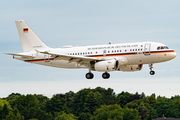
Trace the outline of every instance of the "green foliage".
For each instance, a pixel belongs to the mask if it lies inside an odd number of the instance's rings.
[[[6,120],[24,120],[24,116],[20,116],[22,115],[20,113],[14,114],[11,110],[7,116],[6,115]]]
[[[100,107],[100,106],[102,102],[102,97],[100,93],[98,92],[93,93],[92,90],[87,96],[85,100],[84,107],[85,105],[85,110],[84,111],[89,113],[92,114],[93,114],[94,111],[99,107]]]
[[[14,104],[13,108],[20,112],[20,114],[22,114],[25,118],[25,120],[27,119],[31,119],[34,118],[47,120],[51,118],[52,118],[52,116],[44,111],[40,109],[40,103],[36,97],[36,95],[28,95],[26,96],[23,95],[19,96],[15,101],[14,99],[13,106]]]
[[[118,94],[117,99],[118,100],[116,100],[118,104],[122,107],[124,107],[127,103],[131,102],[132,94],[131,94],[127,92],[123,92],[125,91],[121,92],[122,93]]]
[[[75,118],[76,117],[72,114],[67,114],[64,112],[61,113],[63,114],[59,114],[54,120],[74,120]]]
[[[85,100],[90,91],[90,89],[83,89],[81,90],[74,95],[73,99],[71,105],[70,103],[72,113],[76,115],[77,116],[79,116],[79,114],[84,112],[85,110],[84,111],[84,106]]]
[[[147,118],[148,110],[146,106],[143,105],[145,104],[141,104],[139,107],[139,109],[138,109],[141,120],[146,120]]]
[[[54,115],[55,111],[56,112],[66,111],[68,114],[69,111],[66,105],[67,101],[67,99],[66,95],[61,94],[57,94],[53,96],[50,100],[46,102],[45,106],[46,112],[50,113]]]
[[[81,113],[78,118],[78,120],[91,120],[89,119],[93,116],[89,113]]]
[[[8,109],[11,109],[11,107],[8,101],[6,100],[0,99],[0,109],[2,109],[5,104],[7,105]]]
[[[4,105],[1,110],[0,113],[0,118],[2,119],[6,118],[6,117],[8,114],[10,110],[11,109],[9,109],[7,104],[4,104]]]
[[[154,109],[156,110],[158,117],[162,117],[163,113],[166,117],[171,117],[178,118],[180,115],[180,109],[179,111],[178,106],[175,105],[172,100],[165,98],[167,99],[158,99],[158,102],[155,104]]]
[[[94,111],[94,116],[90,119],[93,120],[123,120],[123,111],[121,107],[119,105],[115,104],[116,105],[102,105],[100,108],[96,109],[95,113]]]
[[[99,87],[93,89],[88,88],[80,90],[79,92],[75,93],[71,91],[64,94],[56,94],[50,99],[45,96],[41,95],[22,95],[18,93],[14,93],[10,94],[7,98],[0,99],[0,120],[60,120],[73,120],[78,118],[78,120],[140,120],[138,119],[145,120],[151,120],[158,117],[162,117],[162,113],[167,117],[172,117],[176,118],[180,117],[180,97],[179,95],[172,97],[169,99],[165,97],[158,96],[157,99],[155,94],[149,95],[151,96],[146,96],[143,92],[140,94],[137,93],[133,94],[126,92],[122,92],[116,95],[113,89],[109,88],[107,89]]]
[[[13,93],[9,95],[6,99],[8,101],[13,100],[22,95],[19,93]]]
[[[123,116],[123,120],[139,120],[140,119],[139,115],[138,110],[134,109],[124,108],[123,111],[124,115]]]
[[[177,98],[173,100],[173,102],[177,107],[180,111],[180,98]]]
[[[147,120],[151,120],[157,118],[158,118],[158,116],[156,112],[156,109],[155,111],[152,107],[152,109],[148,110],[148,116]]]

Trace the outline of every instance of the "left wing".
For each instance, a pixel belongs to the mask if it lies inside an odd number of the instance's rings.
[[[100,59],[96,57],[91,57],[77,56],[68,55],[57,53],[45,51],[45,52],[38,51],[36,50],[38,52],[44,54],[48,54],[55,58],[55,60],[56,60],[60,59],[69,61],[69,63],[72,62],[77,62],[77,63],[82,65],[87,64],[88,64],[92,61],[101,61],[104,59]]]

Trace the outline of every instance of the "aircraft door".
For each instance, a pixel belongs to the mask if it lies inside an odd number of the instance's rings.
[[[103,55],[106,56],[106,50],[103,50]]]
[[[145,44],[144,49],[144,55],[150,55],[150,51],[151,45],[152,44],[149,43]]]

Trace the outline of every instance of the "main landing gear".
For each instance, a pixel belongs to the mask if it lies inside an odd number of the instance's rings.
[[[86,78],[89,79],[93,79],[94,75],[94,74],[90,72],[86,74]]]
[[[110,74],[106,72],[102,74],[102,78],[107,79],[110,77]]]
[[[155,73],[156,72],[152,70],[153,66],[153,64],[149,64],[150,69],[151,71],[150,70],[150,75],[154,75]]]
[[[84,76],[88,79],[93,79],[94,75],[94,74],[90,72],[88,73]],[[106,72],[102,74],[102,78],[107,79],[110,77],[110,74]]]
[[[91,73],[91,64],[89,67],[89,72],[84,76],[88,79],[93,79],[94,75],[95,74]],[[111,76],[110,75],[108,72],[106,72],[102,74],[102,78],[107,79]]]

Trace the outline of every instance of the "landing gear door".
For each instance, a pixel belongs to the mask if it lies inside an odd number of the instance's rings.
[[[150,51],[151,45],[152,44],[149,43],[145,44],[144,49],[144,55],[150,55]]]
[[[46,62],[50,62],[50,55],[46,54],[44,54],[44,61]]]

